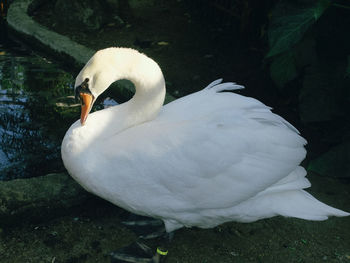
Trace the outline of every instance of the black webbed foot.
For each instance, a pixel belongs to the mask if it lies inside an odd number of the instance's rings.
[[[141,240],[139,240],[126,247],[124,247],[116,251],[111,253],[111,263],[161,263],[164,259],[167,254],[168,253],[166,249],[160,247],[154,250],[153,250],[148,246]]]
[[[137,241],[112,253],[111,254],[111,263],[159,263],[163,261],[168,252],[167,248],[172,236],[172,235],[166,233],[164,223],[160,220],[147,217],[130,214],[126,220],[122,222],[123,225],[135,233],[138,237]],[[162,246],[155,247],[147,245],[152,243],[156,243]]]
[[[135,233],[139,238],[148,239],[161,237],[165,232],[165,227],[163,221],[159,220],[160,219],[155,219],[148,217],[141,216],[135,215],[132,214],[127,220],[122,222],[123,225]]]

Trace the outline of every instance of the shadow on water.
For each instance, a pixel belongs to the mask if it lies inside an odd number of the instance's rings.
[[[6,14],[9,2],[0,0],[0,180],[9,180],[18,178],[33,177],[64,170],[60,152],[60,147],[63,136],[71,124],[79,118],[80,108],[74,99],[74,78],[71,74],[61,69],[58,65],[43,57],[34,53],[27,48],[13,40],[8,33],[6,19]],[[115,101],[107,96],[115,97],[113,92],[103,94],[96,103],[93,110],[116,105]],[[65,69],[72,72],[76,69]]]
[[[1,138],[0,145],[0,179],[7,180],[22,177],[30,177],[58,171],[63,169],[60,157],[60,142],[69,124],[76,119],[79,113],[79,108],[75,107],[72,95],[73,91],[73,79],[72,75],[61,70],[54,64],[47,60],[29,52],[20,47],[10,48],[2,46],[0,50],[0,134]]]
[[[60,150],[61,141],[66,131],[72,123],[78,119],[80,114],[80,106],[74,101],[73,91],[74,79],[72,75],[63,70],[56,64],[45,58],[40,56],[13,42],[8,40],[0,42],[0,180],[8,180],[20,178],[40,176],[50,173],[63,171],[64,167],[61,159]],[[99,109],[117,104],[114,100],[109,98],[107,92],[96,104],[93,109]]]
[[[79,113],[79,109],[73,101],[73,79],[72,75],[60,69],[54,63],[31,52],[8,38],[5,18],[6,14],[6,9],[2,7],[0,19],[0,180],[8,180],[17,178],[32,177],[63,170],[63,166],[60,156],[60,144],[65,131],[71,122],[76,119]]]
[[[64,167],[60,155],[60,147],[63,136],[71,124],[79,118],[80,108],[74,99],[74,79],[72,75],[61,69],[58,65],[15,42],[8,37],[4,16],[0,16],[0,118],[0,180],[8,180],[20,178],[40,176],[50,173],[63,171]],[[114,94],[113,90],[102,95],[95,104],[94,110],[115,105],[116,101],[108,97],[118,97],[119,102],[125,100],[122,96]],[[125,95],[130,98],[130,94]]]

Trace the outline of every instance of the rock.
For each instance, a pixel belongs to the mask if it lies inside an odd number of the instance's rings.
[[[20,37],[22,41],[26,42],[50,53],[63,61],[69,61],[70,66],[75,66],[79,68],[86,63],[95,52],[94,51],[71,40],[67,37],[51,31],[39,24],[35,22],[32,18],[27,15],[28,8],[32,0],[16,0],[9,6],[7,17],[7,22],[11,31]]]
[[[67,26],[79,27],[83,30],[99,30],[103,24],[109,16],[107,11],[101,3],[100,1],[96,0],[84,1],[86,0],[77,0],[73,1],[67,0],[57,0],[54,8],[55,20]]]
[[[17,224],[22,221],[31,222],[40,222],[57,216],[66,214],[75,207],[77,207],[92,196],[82,188],[70,177],[66,174],[51,174],[44,176],[27,179],[18,179],[10,181],[0,181],[0,226]]]

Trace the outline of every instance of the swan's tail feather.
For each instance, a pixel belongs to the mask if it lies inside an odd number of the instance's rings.
[[[304,168],[299,166],[285,178],[265,190],[254,197],[246,201],[235,207],[233,212],[238,214],[232,217],[238,221],[245,222],[252,222],[261,219],[279,215],[287,217],[294,217],[309,220],[313,220],[317,221],[321,220],[325,220],[330,216],[339,216],[337,217],[349,216],[350,214],[339,209],[334,208],[319,201],[310,194],[303,190],[311,185],[309,181],[305,178],[306,172]],[[245,211],[245,214],[240,214],[240,211]]]
[[[284,196],[280,193],[277,200],[283,200],[287,202],[285,206],[276,206],[276,212],[282,216],[291,217],[295,217],[304,219],[309,220],[326,220],[330,216],[338,216],[340,217],[345,216],[349,216],[350,214],[341,210],[334,208],[323,203],[319,201],[310,194],[303,190],[297,191],[291,191],[290,193],[286,192]]]
[[[216,92],[226,91],[230,91],[235,90],[242,89],[245,87],[237,84],[233,82],[229,82],[221,83],[222,81],[222,79],[218,79],[209,84],[204,90],[210,90]]]
[[[242,214],[233,215],[234,219],[241,222],[251,222],[279,215],[286,217],[293,217],[307,220],[320,221],[325,220],[330,216],[335,216],[340,217],[349,216],[350,214],[339,209],[334,208],[319,201],[304,190],[291,190],[291,191],[271,193],[248,200],[235,207],[235,210],[240,211],[246,211]]]

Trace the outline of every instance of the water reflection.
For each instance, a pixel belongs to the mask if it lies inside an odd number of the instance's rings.
[[[36,176],[59,171],[63,169],[60,157],[60,144],[66,130],[79,114],[79,107],[74,107],[73,92],[73,76],[59,69],[49,61],[34,55],[24,56],[16,54],[12,51],[6,51],[0,48],[0,162],[0,179],[6,180],[15,178]]]

